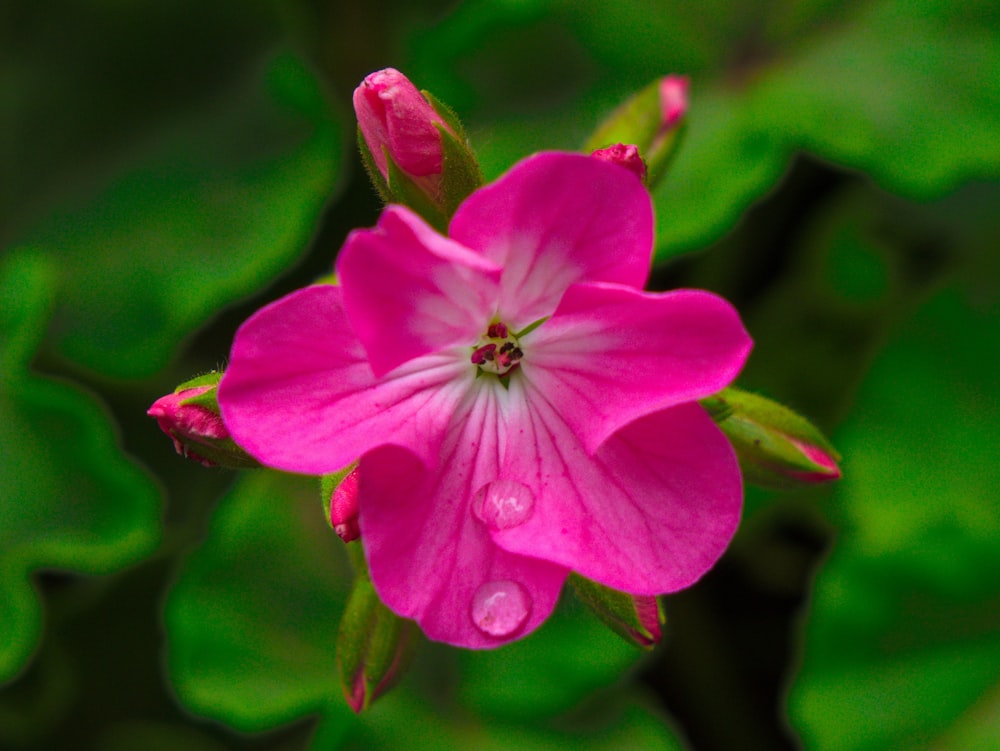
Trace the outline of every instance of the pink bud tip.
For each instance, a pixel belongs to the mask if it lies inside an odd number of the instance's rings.
[[[801,451],[806,458],[824,469],[811,472],[798,472],[792,473],[796,479],[807,482],[824,482],[839,479],[842,475],[840,468],[834,460],[823,450],[815,446],[790,439],[793,444]]]
[[[348,704],[355,713],[359,714],[365,709],[366,697],[366,686],[363,672],[359,672],[356,676],[351,687],[350,691],[345,691],[345,698]]]
[[[638,150],[637,146],[629,144],[615,144],[608,147],[594,151],[591,156],[596,159],[616,164],[630,171],[637,176],[640,180],[645,181],[647,170],[646,166]]]
[[[388,180],[388,167],[384,148],[402,171],[415,178],[441,175],[443,160],[443,149],[440,134],[435,124],[447,125],[410,80],[396,69],[388,68],[369,74],[356,89],[353,96],[353,102],[361,133],[377,167],[384,177]]]
[[[214,466],[215,463],[199,455],[196,449],[198,444],[206,441],[226,439],[230,436],[219,415],[200,405],[186,405],[182,403],[208,391],[215,386],[200,386],[165,395],[154,402],[146,413],[157,420],[160,429],[171,438],[178,454],[199,462],[206,466]]]
[[[334,491],[331,499],[330,510],[330,523],[336,533],[345,543],[358,539],[360,535],[358,515],[359,467],[355,467],[344,478]]]
[[[688,97],[689,79],[685,76],[669,75],[660,80],[661,131],[672,129],[686,113],[688,106]]]
[[[662,632],[660,623],[658,602],[655,596],[643,596],[635,595],[633,599],[635,610],[641,626],[645,629],[645,633],[638,630],[632,630],[632,635],[636,643],[647,648],[656,645],[662,637]]]

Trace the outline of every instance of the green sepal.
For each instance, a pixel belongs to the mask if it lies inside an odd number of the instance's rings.
[[[715,422],[720,423],[727,418],[734,412],[733,407],[719,394],[717,394],[700,400],[701,405]]]
[[[585,578],[572,571],[567,580],[579,600],[589,607],[594,614],[613,631],[630,643],[646,650],[652,650],[661,639],[665,617],[659,598],[651,597],[638,600],[636,596],[610,588]]]
[[[483,177],[478,163],[467,141],[455,136],[442,124],[434,124],[441,135],[442,143],[442,209],[449,220],[458,207],[469,195],[483,185]]]
[[[460,120],[454,110],[436,97],[430,92],[426,90],[421,90],[420,92],[434,110],[457,137],[462,142],[468,143],[468,137]]]
[[[262,465],[247,453],[231,439],[215,439],[211,443],[190,441],[190,447],[200,456],[221,468],[230,469],[259,469]]]
[[[339,286],[339,277],[334,271],[316,278],[312,283],[316,285],[324,285]]]
[[[364,137],[360,127],[357,128],[357,140],[362,163],[374,188],[384,203],[392,203],[392,198],[388,184],[374,161],[371,151]]]
[[[748,482],[765,488],[784,489],[799,487],[807,483],[790,473],[829,473],[829,469],[809,459],[793,441],[814,446],[828,454],[834,462],[840,461],[841,456],[825,436],[808,420],[787,407],[765,397],[731,387],[701,402],[731,442],[737,454],[744,477]]]
[[[661,133],[649,150],[644,155],[647,167],[646,183],[652,189],[665,177],[669,166],[678,152],[681,144],[687,133],[687,122],[682,120],[665,133]]]
[[[441,207],[423,188],[400,168],[391,157],[387,148],[383,147],[385,153],[388,171],[388,188],[392,203],[403,204],[418,214],[429,224],[444,235],[447,231],[448,219]]]
[[[349,546],[357,569],[356,577],[341,620],[337,640],[337,664],[341,685],[349,704],[358,713],[367,709],[375,699],[396,685],[408,667],[418,642],[420,632],[415,623],[397,616],[382,603],[368,575],[360,545]]]
[[[192,378],[180,384],[174,389],[174,393],[179,393],[182,391],[204,386],[217,386],[223,375],[223,371],[209,371],[209,372]],[[184,400],[182,404],[198,404],[198,402],[191,400]]]
[[[456,113],[427,90],[420,92],[444,122],[434,124],[442,138],[442,209],[449,219],[464,199],[483,184],[483,176],[467,135]]]
[[[589,152],[618,143],[633,144],[638,147],[644,158],[648,160],[647,150],[655,138],[662,120],[659,89],[660,79],[657,79],[630,97],[618,107],[600,124],[587,141],[584,148]]]

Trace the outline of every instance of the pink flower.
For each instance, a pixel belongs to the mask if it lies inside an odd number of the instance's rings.
[[[399,71],[389,68],[368,75],[354,92],[353,102],[361,133],[376,165],[383,178],[390,179],[386,152],[401,170],[417,182],[433,196],[439,193],[443,161],[443,147],[439,126],[450,129],[417,88]]]
[[[458,209],[444,238],[405,207],[389,206],[374,229],[354,231],[347,239],[336,264],[341,284],[301,289],[255,313],[238,331],[219,396],[223,417],[239,444],[267,465],[307,474],[330,473],[360,458],[359,521],[373,584],[394,612],[417,621],[430,638],[472,648],[491,648],[532,631],[550,614],[569,571],[630,594],[652,595],[688,587],[715,563],[736,530],[742,501],[741,476],[731,446],[696,400],[719,391],[737,375],[752,344],[729,303],[704,291],[643,292],[652,253],[653,217],[649,195],[633,174],[583,154],[543,153],[524,160],[495,182],[474,192]]]

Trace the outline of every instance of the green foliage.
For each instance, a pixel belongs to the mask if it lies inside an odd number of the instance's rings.
[[[171,4],[14,0],[0,14],[0,505],[0,747],[28,751],[65,747],[241,749],[681,749],[674,726],[700,750],[794,746],[851,751],[921,748],[980,751],[994,746],[1000,702],[997,475],[1000,191],[1000,15],[986,0],[786,0],[765,4],[743,0],[469,0],[464,3],[179,1]],[[352,578],[340,541],[324,522],[314,480],[261,471],[235,476],[183,461],[143,411],[182,379],[224,364],[234,327],[255,307],[328,271],[348,230],[372,224],[379,206],[359,164],[350,163],[350,90],[366,73],[388,64],[402,70],[461,116],[487,180],[535,149],[579,149],[607,114],[659,75],[690,75],[691,99],[683,142],[656,191],[658,284],[713,288],[737,303],[756,344],[740,385],[779,400],[816,422],[843,456],[841,484],[782,496],[750,493],[741,530],[727,559],[690,591],[664,598],[669,620],[662,643],[647,655],[621,640],[570,597],[532,638],[481,654],[424,643],[403,682],[359,717],[350,712],[338,684],[335,643]],[[123,632],[142,638],[144,661],[126,644],[106,644]]]
[[[845,478],[835,497],[834,517],[842,533],[816,582],[806,636],[804,664],[790,695],[791,714],[811,749],[904,749],[933,746],[936,739],[963,731],[953,727],[989,710],[1000,684],[1000,583],[994,573],[1000,569],[1000,516],[993,500],[1000,477],[1000,455],[993,437],[1000,414],[993,393],[1000,374],[998,360],[982,356],[1000,348],[994,307],[970,305],[952,288],[925,305],[875,363],[854,412],[838,435],[846,451]],[[956,751],[977,746],[956,739],[939,747]]]
[[[144,377],[167,365],[179,340],[207,321],[219,308],[251,292],[287,267],[302,252],[333,186],[339,153],[338,135],[316,83],[298,60],[284,54],[273,57],[224,96],[198,105],[113,177],[100,196],[82,207],[59,211],[23,241],[48,256],[60,273],[56,345],[65,355],[96,371],[118,377]]]
[[[25,252],[7,257],[0,266],[0,506],[0,650],[0,681],[7,681],[19,671],[35,649],[42,629],[42,610],[37,593],[32,590],[30,575],[44,567],[102,575],[135,562],[152,552],[159,538],[159,494],[150,477],[122,455],[105,409],[80,388],[32,373],[29,366],[49,321],[56,284],[56,271],[40,254]]]
[[[490,178],[528,151],[543,148],[578,148],[599,121],[594,108],[608,112],[656,75],[685,72],[692,76],[691,103],[684,143],[656,195],[659,260],[666,259],[718,239],[783,175],[794,152],[804,149],[845,167],[865,171],[884,187],[915,198],[939,197],[972,178],[995,176],[1000,168],[1000,142],[995,138],[1000,97],[991,82],[1000,77],[1000,47],[995,43],[998,21],[988,3],[955,3],[948,0],[880,0],[839,4],[783,2],[762,9],[759,3],[556,2],[468,3],[418,41],[420,81],[462,113]],[[518,76],[521,69],[547,69],[554,35],[566,49],[560,66],[549,75]],[[548,28],[561,23],[559,36]],[[497,123],[498,109],[507,119]]]

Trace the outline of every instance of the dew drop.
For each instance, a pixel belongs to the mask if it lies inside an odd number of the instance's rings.
[[[532,608],[531,597],[523,586],[515,581],[499,580],[481,585],[474,594],[471,609],[471,616],[476,627],[486,635],[499,638],[511,636],[521,629],[527,620]]]
[[[530,488],[516,480],[501,479],[487,484],[477,492],[473,502],[473,510],[477,517],[492,529],[499,530],[511,528],[525,523],[532,515],[534,504],[534,495]]]

